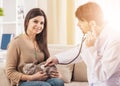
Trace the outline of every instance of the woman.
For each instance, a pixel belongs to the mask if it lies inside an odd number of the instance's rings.
[[[89,2],[82,5],[77,9],[75,14],[78,19],[78,25],[82,31],[85,35],[85,39],[83,39],[82,44],[73,49],[66,52],[55,55],[55,57],[52,57],[48,59],[45,66],[60,63],[64,64],[71,63],[75,57],[80,59],[75,59],[80,61],[82,60],[86,63],[87,69],[88,78],[89,86],[120,86],[120,47],[120,37],[119,33],[115,32],[115,28],[114,30],[111,30],[109,26],[106,24],[104,20],[102,11],[98,4],[97,4],[93,2]],[[79,50],[81,52],[78,54]]]
[[[36,73],[32,75],[27,75],[22,73],[22,67],[24,64],[31,63],[39,63],[47,60],[50,55],[48,50],[47,43],[47,21],[45,13],[39,8],[34,8],[30,10],[26,16],[24,23],[25,33],[17,37],[11,41],[8,47],[7,53],[6,68],[6,72],[7,76],[10,80],[11,84],[11,86],[46,86],[64,86],[64,84],[63,80],[59,79],[61,78],[61,75],[58,73],[54,73],[51,75],[52,77],[51,79],[45,80],[48,78],[47,74],[42,72],[42,71]]]

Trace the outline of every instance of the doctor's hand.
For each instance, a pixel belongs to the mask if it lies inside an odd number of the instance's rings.
[[[57,64],[58,64],[58,59],[55,57],[49,57],[46,62],[45,64],[45,68],[47,66],[51,66]]]
[[[98,34],[95,29],[92,29],[92,30],[86,33],[86,36],[85,43],[87,47],[91,47],[94,46],[96,40],[98,36]]]
[[[88,32],[86,35],[85,43],[87,47],[91,47],[95,45],[94,44],[96,39],[91,33],[92,32]]]

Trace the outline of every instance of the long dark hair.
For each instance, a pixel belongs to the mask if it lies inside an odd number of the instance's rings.
[[[30,19],[35,17],[38,16],[43,16],[45,21],[44,26],[44,28],[42,32],[36,35],[36,40],[40,50],[42,50],[45,56],[45,61],[50,55],[48,50],[47,41],[47,19],[45,14],[44,11],[39,8],[34,8],[30,10],[27,14],[25,18],[24,24],[25,32],[27,35],[27,31],[28,23]]]

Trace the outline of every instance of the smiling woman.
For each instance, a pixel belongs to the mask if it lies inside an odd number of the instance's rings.
[[[24,74],[22,71],[22,66],[25,64],[29,63],[33,63],[37,64],[47,60],[46,59],[50,56],[48,49],[47,42],[47,19],[46,15],[42,9],[38,8],[32,8],[27,14],[25,18],[24,25],[25,33],[18,36],[13,39],[10,43],[7,50],[6,63],[6,74],[8,78],[9,78],[11,82],[11,86],[31,86],[51,86],[51,82],[52,84],[52,86],[56,86],[57,83],[58,85],[59,86],[64,86],[64,82],[63,81],[60,77],[60,73],[53,73],[51,74],[51,78],[46,81],[46,80],[49,76],[44,72],[40,71],[35,72],[35,74]],[[27,82],[28,81],[30,82]]]

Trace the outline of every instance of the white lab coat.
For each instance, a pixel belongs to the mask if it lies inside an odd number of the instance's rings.
[[[96,39],[95,46],[88,48],[85,47],[85,44],[83,44],[81,53],[77,59],[73,62],[79,62],[83,60],[86,64],[87,65],[87,69],[88,79],[90,86],[120,86],[120,33],[117,31],[111,29],[110,27],[106,26],[105,26],[97,40]],[[76,47],[68,51],[55,55],[58,59],[59,63],[66,63],[72,60],[78,54],[80,46],[76,46]]]

